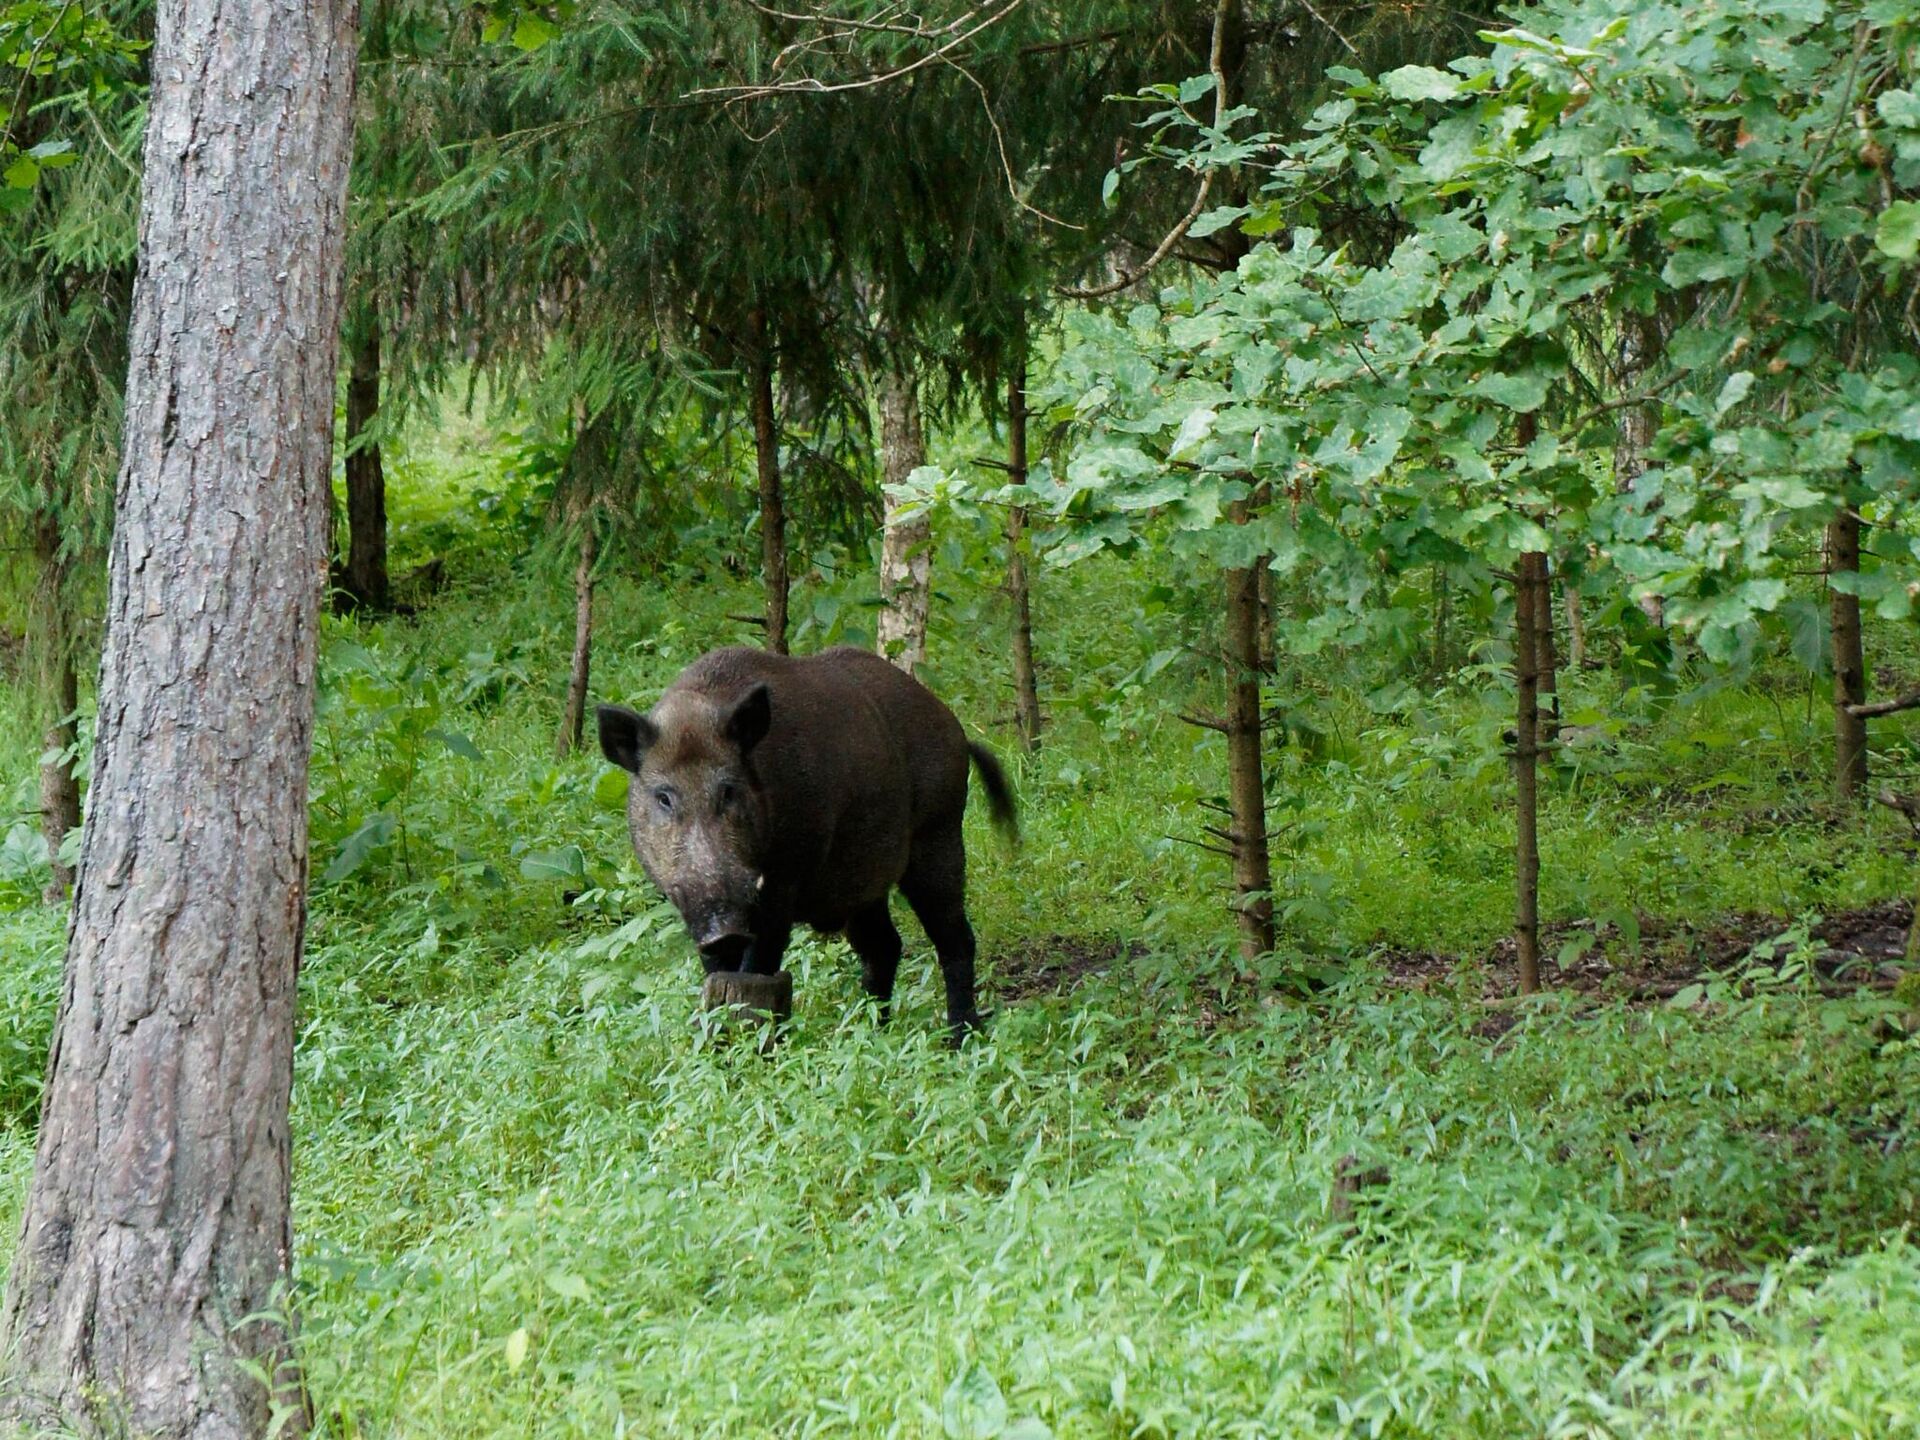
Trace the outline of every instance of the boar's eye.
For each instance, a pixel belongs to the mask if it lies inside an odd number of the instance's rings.
[[[669,816],[674,813],[676,798],[674,791],[670,788],[662,786],[655,789],[652,797],[655,804],[662,813]]]
[[[720,781],[715,790],[715,806],[718,811],[724,812],[730,809],[739,798],[739,789],[732,781]]]

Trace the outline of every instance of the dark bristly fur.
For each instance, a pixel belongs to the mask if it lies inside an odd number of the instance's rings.
[[[687,667],[646,716],[612,705],[598,709],[602,748],[609,759],[634,773],[628,813],[635,848],[647,873],[681,912],[709,968],[777,972],[794,924],[845,934],[862,962],[865,986],[887,1013],[902,945],[888,908],[889,893],[898,887],[933,941],[945,980],[948,1020],[956,1038],[979,1023],[974,986],[975,943],[964,905],[965,859],[962,834],[969,761],[978,769],[996,825],[1017,839],[1014,799],[1006,775],[990,750],[968,740],[953,713],[918,681],[869,652],[842,646],[807,658],[736,647],[711,652]]]

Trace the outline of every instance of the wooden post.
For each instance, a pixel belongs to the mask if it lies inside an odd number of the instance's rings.
[[[760,1050],[770,1050],[776,1042],[781,1027],[791,1019],[793,996],[792,973],[782,970],[772,975],[734,971],[717,971],[707,975],[702,991],[702,1009],[720,1013],[720,1024],[725,1031],[754,1026],[763,1027],[758,1042]]]

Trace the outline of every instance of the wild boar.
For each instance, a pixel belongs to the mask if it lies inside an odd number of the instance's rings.
[[[918,681],[870,652],[845,646],[798,658],[735,646],[710,652],[688,666],[646,714],[612,705],[597,708],[601,746],[608,760],[632,773],[627,816],[642,868],[681,914],[708,970],[778,971],[795,923],[845,936],[862,963],[864,987],[887,1017],[903,943],[889,912],[888,895],[898,886],[933,943],[944,978],[949,1029],[955,1042],[979,1023],[975,994],[975,938],[966,913],[963,820],[970,762],[979,771],[996,824],[1011,837],[1017,835],[1014,801],[1005,774],[990,751],[968,740],[953,712]]]

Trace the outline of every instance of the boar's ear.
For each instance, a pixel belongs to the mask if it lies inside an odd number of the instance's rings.
[[[770,697],[768,686],[764,682],[756,685],[734,704],[723,723],[723,732],[727,739],[737,744],[743,756],[749,754],[768,732],[771,720]]]
[[[645,753],[658,739],[658,728],[644,716],[624,707],[602,705],[597,708],[599,736],[603,753],[610,762],[630,772],[637,772]]]

